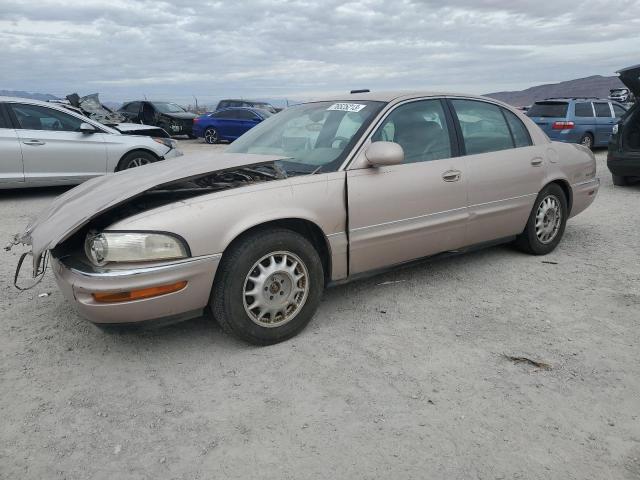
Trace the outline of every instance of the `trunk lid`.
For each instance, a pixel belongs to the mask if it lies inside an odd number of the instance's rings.
[[[619,76],[620,80],[629,88],[636,98],[637,101],[640,96],[640,65],[636,65],[634,66],[628,67],[620,70],[616,72]]]
[[[230,168],[267,163],[283,159],[279,156],[248,154],[224,154],[214,155],[204,153],[159,162],[95,178],[87,181],[59,196],[34,220],[18,238],[21,242],[32,246],[34,273],[37,269],[42,255],[45,251],[53,248],[74,233],[88,222],[102,213],[159,185]]]
[[[569,103],[566,101],[547,100],[549,101],[543,101],[535,102],[527,112],[527,114],[548,136],[553,132],[553,124],[558,121],[566,121],[568,112]]]

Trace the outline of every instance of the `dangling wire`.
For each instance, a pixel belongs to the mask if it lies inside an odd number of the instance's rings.
[[[18,285],[18,277],[23,265],[24,260],[28,256],[32,256],[32,252],[29,251],[22,254],[19,259],[16,269],[14,280],[14,287],[19,290],[22,291],[30,290],[36,286],[41,282],[48,267],[49,251],[45,252],[40,262],[39,270],[34,277],[38,279],[33,284],[27,287],[22,287]]]

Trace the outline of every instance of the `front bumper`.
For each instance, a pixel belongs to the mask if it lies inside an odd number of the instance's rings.
[[[176,148],[171,148],[162,158],[167,159],[179,157],[184,155],[184,153],[180,150]]]
[[[592,204],[596,197],[600,186],[600,178],[595,178],[593,179],[571,185],[573,197],[572,206],[570,214],[571,218],[583,211]]]
[[[622,157],[615,154],[609,154],[607,161],[607,166],[609,170],[613,175],[622,176],[640,177],[640,154],[636,155],[635,157],[629,156]]]
[[[114,269],[99,269],[69,257],[57,259],[52,256],[51,261],[56,281],[64,295],[76,308],[83,317],[96,324],[126,324],[173,319],[179,321],[199,315],[208,304],[214,276],[222,254],[217,254],[184,259],[169,263]],[[150,298],[114,303],[99,303],[93,298],[92,293],[104,293],[136,290],[174,283],[186,280],[186,287],[176,292]]]

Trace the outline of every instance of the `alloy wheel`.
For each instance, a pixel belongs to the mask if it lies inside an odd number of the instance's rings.
[[[536,235],[539,241],[544,244],[548,244],[552,242],[559,232],[562,221],[562,209],[559,199],[554,195],[546,195],[539,204],[536,213],[535,225]]]
[[[243,289],[243,302],[246,313],[253,322],[260,326],[269,328],[281,326],[291,321],[300,311],[306,302],[309,292],[309,274],[303,261],[296,255],[287,251],[280,251],[267,254],[255,263],[246,276]]]
[[[137,157],[132,159],[126,164],[125,169],[129,169],[152,163],[148,159],[141,157]]]
[[[207,129],[205,132],[204,136],[206,143],[211,144],[216,144],[218,140],[218,136],[216,130],[212,129]]]

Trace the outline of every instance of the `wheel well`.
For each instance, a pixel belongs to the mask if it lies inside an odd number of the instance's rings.
[[[272,228],[284,228],[300,234],[310,241],[320,256],[323,265],[324,275],[326,284],[331,278],[331,261],[330,248],[326,237],[320,227],[311,221],[297,218],[284,218],[263,223],[252,227],[244,231],[234,238],[225,249],[225,253],[233,244],[240,241],[247,235],[260,230],[266,230]]]
[[[150,150],[142,148],[138,148],[127,152],[122,156],[118,162],[117,166],[115,171],[120,171],[122,168],[122,164],[125,158],[134,153],[138,152],[142,152],[147,153],[151,155],[157,159],[155,160],[160,160],[160,157]]]
[[[565,195],[567,202],[568,214],[570,215],[572,208],[572,202],[573,200],[571,187],[567,181],[558,179],[551,182],[548,184],[556,184],[561,187]]]

